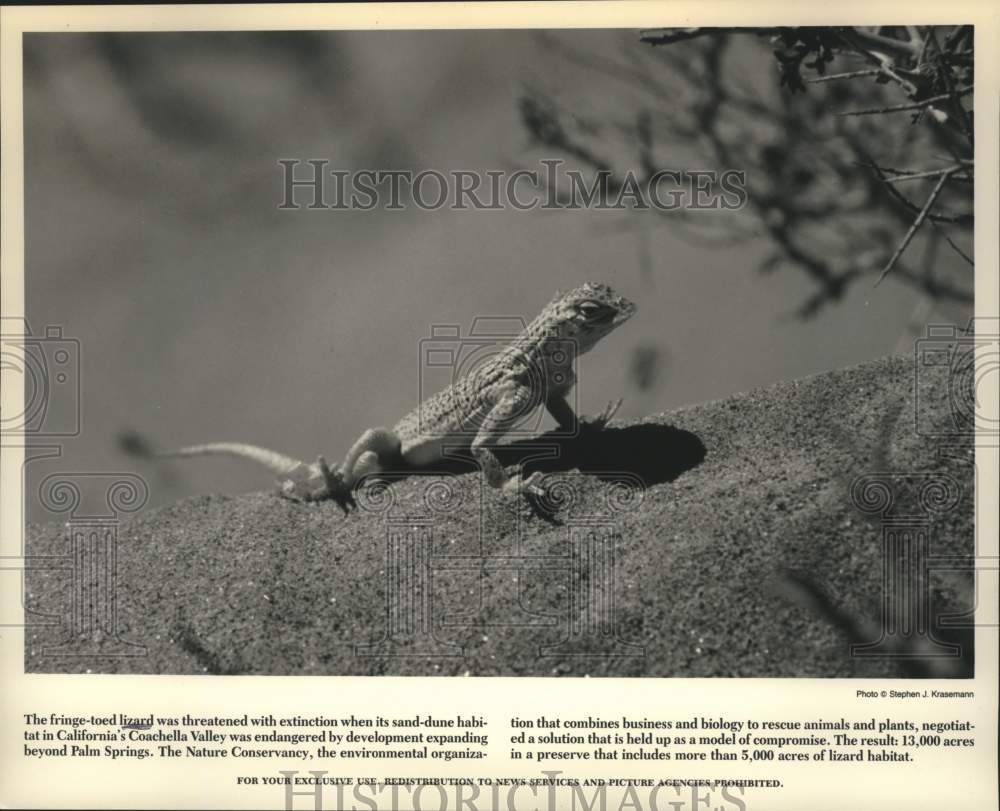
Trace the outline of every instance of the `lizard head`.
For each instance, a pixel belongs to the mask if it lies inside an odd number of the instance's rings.
[[[587,283],[565,293],[558,293],[550,303],[543,314],[547,322],[546,327],[551,336],[575,341],[578,356],[589,350],[605,336],[630,318],[637,309],[635,304],[618,294],[606,284]]]

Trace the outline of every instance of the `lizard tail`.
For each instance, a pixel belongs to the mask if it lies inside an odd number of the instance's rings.
[[[251,460],[280,475],[285,475],[306,463],[271,450],[249,444],[229,442],[217,442],[188,446],[165,452],[157,452],[153,455],[160,458],[169,457],[187,457],[207,455],[230,455]]]

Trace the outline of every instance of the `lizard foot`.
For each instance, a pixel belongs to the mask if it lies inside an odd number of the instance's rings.
[[[350,488],[340,471],[331,469],[321,454],[314,466],[301,465],[290,472],[287,477],[281,480],[279,492],[283,496],[297,502],[311,502],[332,499],[341,507],[345,514],[357,506]]]
[[[549,504],[548,493],[539,482],[543,474],[539,471],[535,471],[524,480],[519,473],[515,473],[503,484],[503,491],[509,495],[523,496],[534,515],[554,523],[558,523],[555,519],[554,514]]]
[[[329,498],[335,501],[345,514],[349,513],[351,508],[356,508],[357,504],[354,498],[349,485],[341,472],[330,468],[323,455],[319,455],[316,463],[324,482],[323,486],[317,489],[314,494],[314,500]]]
[[[598,431],[603,430],[607,424],[615,416],[623,401],[621,397],[616,401],[610,401],[604,410],[599,414],[593,417],[583,417],[579,418],[579,427],[581,432]]]

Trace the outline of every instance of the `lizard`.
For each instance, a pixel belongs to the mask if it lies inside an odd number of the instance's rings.
[[[332,499],[347,513],[357,505],[352,494],[364,477],[382,472],[424,468],[444,459],[445,449],[470,451],[492,487],[530,499],[544,497],[539,470],[522,479],[519,471],[507,475],[491,447],[543,405],[563,430],[601,430],[615,415],[623,400],[612,401],[596,418],[578,418],[566,398],[576,381],[573,362],[634,314],[637,306],[604,284],[586,283],[567,292],[557,293],[538,316],[508,345],[477,368],[424,401],[391,428],[368,428],[350,447],[340,467],[331,467],[322,454],[311,464],[259,446],[234,442],[211,442],[150,454],[157,457],[185,457],[220,454],[246,458],[266,467],[278,476],[280,494],[294,501],[309,502]]]

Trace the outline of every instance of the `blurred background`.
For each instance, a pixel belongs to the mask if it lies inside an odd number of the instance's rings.
[[[51,472],[139,471],[151,485],[150,507],[200,492],[235,492],[270,487],[271,476],[247,463],[219,458],[146,466],[123,452],[123,438],[136,434],[163,448],[214,440],[248,441],[311,460],[320,452],[336,459],[367,426],[391,425],[418,402],[419,343],[436,323],[469,326],[477,315],[533,317],[556,292],[589,280],[606,282],[640,305],[635,318],[580,362],[578,400],[584,414],[596,412],[610,397],[626,398],[618,417],[630,419],[895,353],[909,353],[927,323],[966,323],[972,310],[971,230],[971,166],[955,171],[935,202],[942,215],[918,230],[881,285],[874,285],[935,185],[935,176],[902,184],[909,199],[892,195],[884,175],[960,165],[959,145],[919,101],[934,90],[906,93],[880,75],[812,82],[821,70],[871,70],[862,52],[827,58],[823,41],[769,34],[711,35],[655,44],[634,31],[248,32],[29,34],[24,37],[24,77],[27,316],[36,336],[52,325],[80,343],[79,435],[61,441],[62,457],[28,464],[29,520],[52,519],[37,501],[37,484]],[[584,170],[742,170],[749,204],[740,211],[422,211],[282,210],[282,159],[323,159],[338,169],[535,170],[543,158],[561,158]],[[842,112],[904,103],[917,97],[916,111],[846,117]]]

